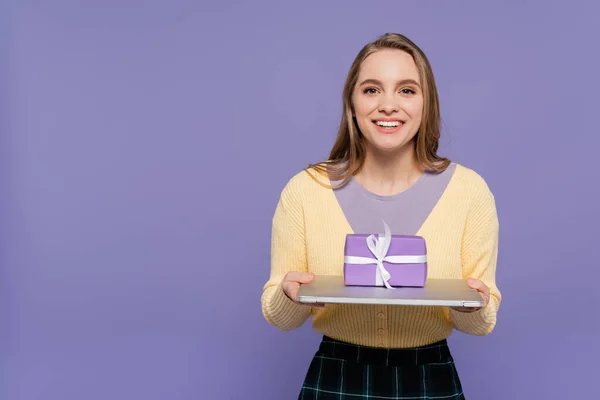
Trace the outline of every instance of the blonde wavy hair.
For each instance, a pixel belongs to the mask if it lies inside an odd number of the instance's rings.
[[[347,75],[343,89],[343,111],[336,139],[327,161],[309,165],[305,170],[319,183],[327,187],[331,187],[318,180],[311,170],[327,175],[331,181],[340,181],[338,187],[347,183],[350,178],[361,170],[365,159],[365,145],[363,137],[353,117],[352,95],[358,78],[361,65],[367,57],[377,51],[384,49],[394,49],[401,50],[412,56],[417,67],[423,91],[423,108],[422,119],[419,130],[415,136],[415,150],[417,162],[423,167],[438,172],[445,170],[450,165],[450,160],[437,154],[440,135],[440,119],[439,100],[432,68],[424,52],[415,44],[405,36],[397,33],[386,33],[363,47],[354,60]]]

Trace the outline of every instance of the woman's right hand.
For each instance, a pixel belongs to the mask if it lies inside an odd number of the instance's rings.
[[[306,305],[312,307],[323,307],[323,304],[310,304],[310,305],[298,302],[296,298],[299,289],[301,284],[310,283],[314,278],[314,273],[288,272],[284,277],[281,283],[283,291],[292,301],[298,304]]]

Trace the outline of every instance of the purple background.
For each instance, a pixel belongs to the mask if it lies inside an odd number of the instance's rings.
[[[352,59],[363,44],[386,31],[401,31],[416,41],[430,56],[439,85],[444,123],[441,153],[482,173],[496,195],[501,227],[498,283],[505,295],[496,332],[485,338],[454,334],[451,343],[469,399],[586,399],[596,395],[599,351],[598,294],[599,267],[598,158],[599,28],[596,20],[600,7],[594,2],[414,2],[223,2],[206,5],[196,1],[29,1],[1,2],[0,18],[0,170],[2,202],[0,208],[0,398],[13,400],[198,399],[294,399],[320,337],[307,326],[285,334],[268,325],[261,316],[260,294],[269,272],[270,223],[280,190],[293,173],[328,154],[339,118],[341,86]]]

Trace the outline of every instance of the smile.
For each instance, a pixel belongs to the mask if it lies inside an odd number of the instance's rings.
[[[400,120],[374,120],[373,122],[376,126],[378,131],[385,133],[394,133],[398,131],[404,124],[404,122]]]
[[[402,124],[404,124],[400,121],[374,121],[376,125],[383,127],[396,127]]]

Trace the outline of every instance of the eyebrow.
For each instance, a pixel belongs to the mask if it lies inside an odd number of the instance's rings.
[[[397,84],[399,85],[403,85],[410,84],[420,87],[419,83],[413,79],[402,79],[404,80],[400,80]],[[362,86],[366,84],[373,84],[382,86],[382,84],[379,80],[375,79],[365,79],[365,80],[361,82],[359,86]]]

